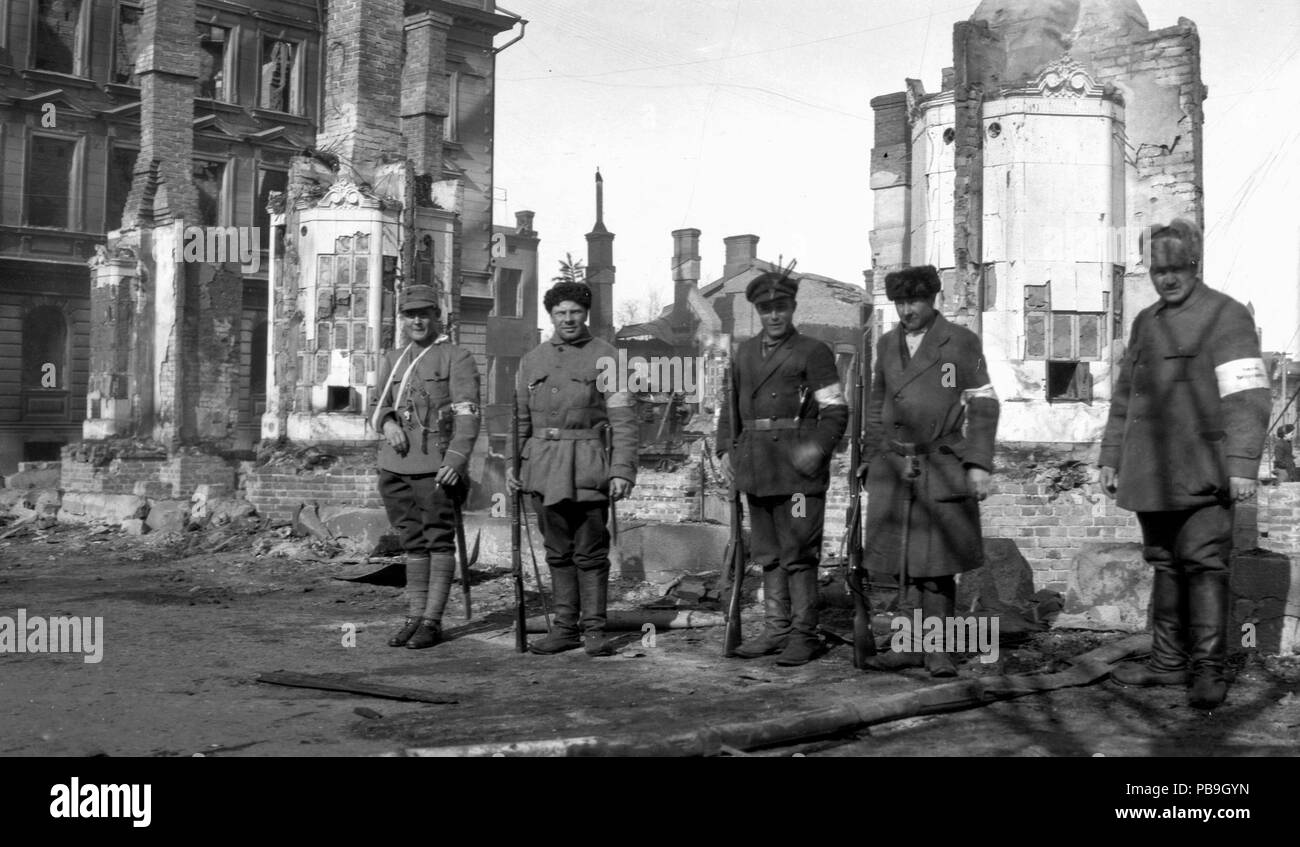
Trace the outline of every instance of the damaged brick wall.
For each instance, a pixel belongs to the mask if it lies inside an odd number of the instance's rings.
[[[240,356],[240,333],[243,308],[243,283],[238,271],[213,264],[185,264],[186,307],[181,346],[183,353],[185,385],[181,432],[182,442],[200,441],[218,448],[232,448],[236,428],[243,372]]]
[[[1300,481],[1260,487],[1259,492],[1259,510],[1258,525],[1260,536],[1259,545],[1265,549],[1293,556],[1300,556]]]

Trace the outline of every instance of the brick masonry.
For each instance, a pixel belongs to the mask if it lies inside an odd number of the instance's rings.
[[[1259,546],[1267,550],[1285,554],[1292,557],[1300,556],[1300,482],[1291,482],[1261,488],[1259,503]]]

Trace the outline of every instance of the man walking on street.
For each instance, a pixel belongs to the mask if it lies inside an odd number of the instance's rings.
[[[1146,232],[1142,247],[1159,301],[1138,313],[1115,386],[1099,459],[1101,486],[1122,508],[1136,512],[1143,533],[1144,557],[1154,570],[1151,602],[1153,650],[1148,661],[1122,663],[1111,676],[1131,685],[1190,685],[1189,706],[1213,709],[1226,699],[1225,661],[1227,652],[1228,586],[1234,504],[1254,498],[1270,406],[1270,389],[1253,320],[1245,306],[1202,282],[1202,235],[1193,223],[1177,220]]]
[[[408,614],[403,625],[388,642],[391,647],[430,648],[441,640],[441,622],[455,568],[455,508],[452,497],[463,499],[468,486],[469,457],[479,429],[479,375],[473,355],[452,343],[439,329],[440,310],[433,287],[412,284],[403,290],[400,306],[402,329],[410,343],[384,355],[379,374],[379,394],[371,425],[383,436],[379,453],[379,488],[390,522],[400,536],[405,558]]]
[[[737,345],[729,390],[735,392],[739,415],[733,444],[732,403],[724,403],[717,433],[717,450],[725,479],[746,496],[751,528],[751,557],[763,570],[765,614],[763,634],[738,646],[734,654],[746,659],[779,653],[778,665],[795,666],[810,662],[821,651],[817,632],[817,584],[831,456],[846,428],[848,411],[831,349],[821,341],[799,334],[793,325],[798,281],[785,273],[766,273],[752,280],[745,293],[761,317],[762,333]]]
[[[999,406],[976,334],[947,320],[934,308],[941,285],[937,270],[929,265],[895,271],[886,276],[886,289],[901,322],[880,338],[875,356],[871,395],[864,418],[863,455],[868,498],[864,568],[898,584],[899,607],[903,606],[910,585],[919,588],[922,618],[939,620],[943,632],[955,612],[955,575],[984,564],[979,502],[988,497]],[[889,652],[868,660],[868,667],[881,671],[924,665],[934,677],[954,677],[958,671],[946,647],[939,652]]]
[[[616,347],[590,334],[586,324],[593,296],[585,283],[559,282],[546,293],[543,302],[554,328],[553,336],[526,355],[520,365],[517,392],[521,462],[520,479],[508,470],[507,484],[511,494],[521,489],[531,495],[552,579],[554,624],[548,637],[530,645],[530,652],[549,655],[581,647],[591,656],[609,656],[615,652],[605,634],[610,562],[610,534],[607,527],[611,502],[629,496],[636,480],[638,433],[629,393],[621,386],[607,386],[597,377],[617,359]]]

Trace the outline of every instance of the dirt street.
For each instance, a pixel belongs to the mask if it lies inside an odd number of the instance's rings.
[[[745,662],[721,659],[722,630],[658,631],[654,646],[643,645],[641,633],[627,634],[621,656],[593,660],[580,651],[549,657],[516,654],[510,626],[511,587],[503,562],[476,565],[473,621],[462,618],[457,585],[448,609],[449,642],[421,651],[388,648],[384,642],[403,614],[400,588],[336,579],[360,568],[341,564],[336,552],[250,526],[132,538],[116,529],[59,525],[45,530],[27,529],[0,543],[0,617],[103,617],[102,660],[90,664],[81,653],[0,653],[0,756],[369,755],[399,753],[407,748],[629,732],[664,733],[905,692],[935,684],[921,672],[864,675],[851,667],[850,648],[838,645],[822,660],[800,668],[781,669],[768,660]],[[1244,655],[1227,705],[1209,717],[1185,707],[1182,691],[1124,689],[1109,681],[958,713],[897,721],[842,738],[780,748],[770,755],[983,756],[1297,755],[1300,747],[1300,662]],[[1050,631],[1003,655],[996,665],[963,664],[962,675],[1045,669],[1118,636]],[[257,674],[280,669],[421,689],[456,702],[447,704],[405,702],[258,683]],[[831,610],[825,623],[847,632],[847,613]]]

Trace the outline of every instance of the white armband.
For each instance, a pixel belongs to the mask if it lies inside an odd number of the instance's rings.
[[[1232,394],[1253,389],[1270,389],[1270,384],[1262,358],[1247,358],[1230,361],[1216,367],[1215,372],[1220,397],[1224,398]]]
[[[814,393],[814,397],[820,408],[825,408],[831,406],[842,406],[847,405],[845,397],[840,383],[836,382],[823,388],[819,389]]]
[[[969,403],[972,399],[981,398],[989,399],[997,401],[997,396],[992,383],[977,388],[967,389],[963,390],[961,394],[961,402],[965,404]]]
[[[630,408],[633,404],[632,395],[627,392],[615,392],[607,395],[605,400],[607,409],[622,408]]]

